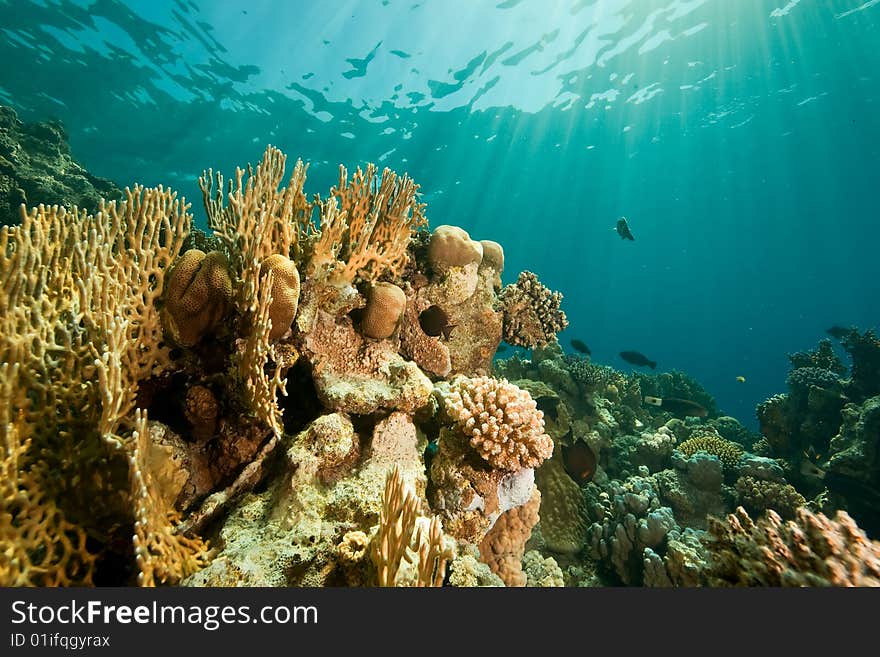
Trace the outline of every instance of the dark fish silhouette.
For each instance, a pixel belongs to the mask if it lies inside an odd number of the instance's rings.
[[[644,403],[658,407],[679,417],[706,417],[708,413],[707,409],[701,405],[693,401],[679,398],[661,398],[650,396],[644,396]]]
[[[586,444],[582,442],[577,442],[572,446],[562,445],[562,454],[564,467],[568,475],[578,484],[584,484],[590,482],[593,478],[596,472],[597,462],[596,456],[592,449]]]
[[[591,355],[591,351],[587,345],[582,341],[578,339],[571,339],[570,343],[574,349],[581,353],[583,353],[587,355]]]
[[[842,339],[854,331],[855,329],[851,327],[843,327],[835,325],[826,330],[826,332],[833,337],[838,340]]]
[[[437,337],[442,335],[445,340],[449,339],[451,332],[457,325],[449,323],[449,318],[447,314],[443,309],[436,305],[433,305],[420,313],[419,318],[420,326],[427,335],[433,337]]]
[[[620,235],[622,239],[634,241],[634,237],[631,232],[625,217],[622,217],[617,220],[615,231]]]
[[[649,366],[652,370],[656,368],[657,362],[649,359],[638,351],[624,351],[619,354],[622,359],[628,363],[638,366]]]

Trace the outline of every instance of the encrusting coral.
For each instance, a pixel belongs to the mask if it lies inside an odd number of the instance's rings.
[[[521,567],[526,543],[530,536],[533,528],[538,521],[541,496],[536,487],[531,498],[526,504],[507,511],[500,516],[481,542],[479,547],[482,560],[489,565],[493,572],[503,580],[506,586],[525,586],[527,578]]]

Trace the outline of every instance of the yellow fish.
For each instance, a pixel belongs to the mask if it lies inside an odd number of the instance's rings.
[[[746,379],[745,377],[740,375],[741,376],[736,376],[736,381],[743,383],[747,380]]]

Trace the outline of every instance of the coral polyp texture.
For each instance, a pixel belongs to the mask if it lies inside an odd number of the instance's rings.
[[[453,418],[459,430],[465,434],[480,456],[497,469],[512,471],[536,467],[553,453],[553,441],[544,431],[543,415],[529,393],[503,379],[499,380],[489,377],[461,378],[454,381],[449,393],[444,399],[447,413]]]

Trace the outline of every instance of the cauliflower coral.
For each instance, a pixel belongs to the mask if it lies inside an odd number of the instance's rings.
[[[459,377],[452,385],[449,394],[445,396],[446,411],[483,459],[490,463],[494,468],[510,471],[536,467],[553,453],[553,441],[544,431],[543,412],[537,409],[536,403],[529,393],[506,380],[483,376],[474,378]]]

